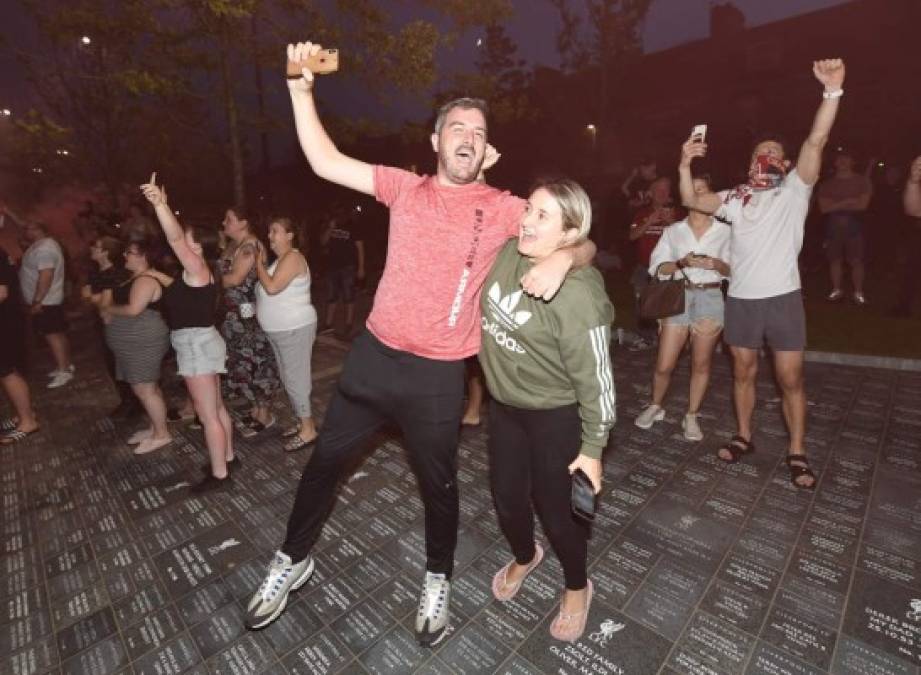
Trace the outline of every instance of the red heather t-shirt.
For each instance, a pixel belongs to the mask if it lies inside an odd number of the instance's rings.
[[[526,202],[508,193],[481,183],[455,187],[440,186],[436,177],[424,176],[386,166],[374,166],[374,182],[376,199],[391,209],[387,259],[367,326],[376,337],[388,346],[423,357],[440,360],[458,360],[476,354],[480,345],[480,321],[479,298],[483,283],[501,247],[509,238],[517,235]]]
[[[644,234],[635,241],[637,261],[643,267],[649,268],[651,254],[666,227],[680,219],[678,210],[673,207],[666,208],[661,214],[657,214],[655,207],[650,205],[639,209],[633,219],[633,224],[640,225],[645,221],[652,219]]]

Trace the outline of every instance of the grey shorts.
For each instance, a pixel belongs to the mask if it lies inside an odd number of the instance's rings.
[[[804,351],[806,344],[806,333],[805,316],[801,291],[797,290],[778,296],[760,299],[744,299],[728,297],[726,301],[724,340],[731,346],[753,349],[760,349],[765,343],[775,351]]]
[[[709,327],[706,332],[710,333],[715,329],[721,328],[724,323],[724,299],[720,288],[709,288],[705,289],[685,289],[685,311],[681,314],[676,315],[663,319],[663,324],[687,326],[697,329],[704,327],[708,320],[714,324]]]
[[[171,331],[170,339],[177,356],[177,373],[182,376],[192,376],[208,374],[226,373],[226,346],[224,340],[215,327],[206,327],[185,328]]]

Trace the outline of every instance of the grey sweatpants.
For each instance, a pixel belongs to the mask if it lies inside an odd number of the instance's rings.
[[[312,417],[310,397],[312,387],[311,364],[312,349],[316,335],[317,324],[313,323],[294,330],[265,332],[274,352],[281,380],[288,395],[295,415],[299,418]]]

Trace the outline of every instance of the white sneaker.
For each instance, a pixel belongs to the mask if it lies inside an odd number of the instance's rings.
[[[665,416],[665,411],[660,405],[652,404],[645,408],[635,420],[635,425],[642,429],[650,429],[654,424],[656,422],[664,420]]]
[[[426,571],[424,583],[420,598],[415,624],[416,637],[420,645],[432,647],[439,643],[447,634],[449,616],[450,582],[444,574],[438,574]]]
[[[61,387],[69,383],[74,377],[73,365],[69,369],[58,371],[52,378],[46,387],[49,389],[53,389]]]
[[[704,436],[700,427],[698,419],[698,414],[689,413],[685,415],[682,421],[682,427],[684,431],[684,437],[690,441],[701,441]]]
[[[247,606],[243,624],[251,630],[263,628],[277,618],[285,608],[289,593],[304,585],[313,573],[315,565],[313,558],[309,556],[299,563],[294,564],[289,556],[278,550],[269,567],[267,575]]]

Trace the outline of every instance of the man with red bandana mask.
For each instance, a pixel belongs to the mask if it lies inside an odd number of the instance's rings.
[[[335,501],[343,468],[360,455],[366,442],[385,422],[399,426],[419,485],[425,516],[426,561],[423,585],[415,621],[416,638],[423,646],[434,646],[448,634],[449,605],[459,512],[456,455],[463,405],[465,359],[479,352],[481,329],[479,294],[495,259],[509,238],[517,236],[527,202],[483,183],[481,174],[499,158],[487,142],[486,102],[476,99],[457,99],[441,107],[430,142],[437,155],[436,176],[422,176],[392,167],[368,164],[340,153],[324,130],[314,102],[312,73],[305,68],[288,83],[299,142],[312,169],[323,179],[375,197],[391,209],[387,259],[366,327],[354,340],[310,458],[300,479],[284,542],[270,563],[266,576],[248,604],[244,621],[249,629],[265,628],[285,610],[289,592],[305,584],[316,566],[310,552]],[[525,293],[550,300],[574,263],[589,264],[595,247],[585,242],[576,248],[562,249],[529,270],[520,281]],[[320,46],[308,42],[288,46],[288,62],[301,63],[320,52]]]
[[[782,392],[784,416],[790,433],[790,443],[786,461],[794,487],[813,489],[817,481],[805,454],[805,422],[807,406],[803,378],[803,356],[806,340],[805,322],[797,258],[802,246],[805,221],[812,189],[819,177],[823,149],[827,142],[838,111],[846,68],[840,58],[813,62],[813,73],[825,89],[808,138],[803,143],[793,171],[782,142],[770,137],[756,144],[751,156],[748,183],[717,194],[694,194],[691,173],[692,159],[706,155],[707,145],[693,137],[683,145],[679,172],[682,201],[687,208],[715,215],[732,227],[730,250],[732,269],[725,315],[725,339],[732,351],[737,432],[718,452],[719,459],[731,464],[753,450],[751,421],[755,403],[755,387],[759,350],[766,342],[773,352],[775,375]]]

